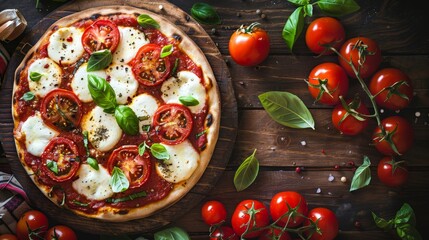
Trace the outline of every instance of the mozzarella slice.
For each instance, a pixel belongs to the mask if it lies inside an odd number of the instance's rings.
[[[75,62],[81,58],[84,52],[83,46],[81,42],[81,38],[83,33],[83,30],[73,27],[64,27],[60,28],[56,31],[50,36],[48,48],[47,47],[48,52],[48,56],[56,62],[67,65]]]
[[[206,99],[206,91],[204,87],[201,83],[201,79],[193,73],[189,71],[182,71],[177,73],[178,77],[176,78],[174,77],[170,78],[163,83],[161,88],[162,96],[163,100],[167,103],[181,103],[178,98],[181,96],[191,96],[198,100],[199,104],[195,106],[188,106],[192,113],[197,113],[203,109],[205,105]]]
[[[86,62],[79,67],[74,76],[72,80],[71,85],[73,91],[79,99],[83,102],[90,102],[93,100],[88,87],[88,73],[86,70],[87,66]],[[89,74],[93,74],[102,78],[106,79],[107,76],[104,70],[100,70],[96,71],[93,71]]]
[[[110,84],[114,90],[116,95],[116,99],[118,104],[126,104],[129,98],[133,97],[137,91],[139,85],[133,74],[130,65],[111,65],[106,71],[110,78]]]
[[[43,120],[40,115],[41,114],[37,114],[30,117],[22,124],[21,128],[21,132],[25,137],[25,142],[27,151],[31,154],[35,156],[40,157],[42,154],[45,148],[48,144],[52,138],[56,137],[59,133],[53,129],[44,124]]]
[[[141,47],[149,42],[146,37],[144,33],[132,27],[118,27],[121,35],[119,43],[113,55],[113,63],[118,64],[125,64],[129,62],[133,59],[140,48]]]
[[[133,100],[129,105],[129,106],[135,113],[140,120],[139,125],[139,129],[140,133],[142,133],[146,132],[145,130],[145,126],[150,125],[151,125],[153,116],[159,106],[157,100],[152,96],[148,94],[144,93],[143,94],[136,96]]]
[[[36,59],[29,67],[27,79],[29,84],[30,91],[36,95],[40,97],[44,97],[47,93],[54,89],[58,88],[61,82],[61,78],[62,70],[55,62],[48,58]],[[41,74],[40,80],[35,81],[31,80],[30,77],[31,73],[36,73]]]
[[[110,197],[114,194],[111,188],[110,183],[111,176],[107,170],[100,164],[98,170],[93,169],[90,165],[86,164],[81,164],[81,165],[77,173],[78,178],[72,183],[72,187],[80,194],[85,196],[91,200],[102,200]]]
[[[84,116],[81,124],[82,130],[88,132],[88,139],[94,147],[100,151],[105,152],[110,150],[118,143],[122,136],[122,131],[117,123],[115,118],[113,114],[105,113],[101,107],[96,106],[93,110]]]
[[[177,145],[164,145],[166,149],[170,156],[169,160],[162,160],[156,161],[156,168],[159,175],[169,182],[176,183],[189,179],[198,166],[199,162],[199,154],[194,148],[189,140],[185,140],[185,141]]]

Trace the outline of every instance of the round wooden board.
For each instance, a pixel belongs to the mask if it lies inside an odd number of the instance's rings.
[[[12,170],[24,188],[33,206],[40,209],[50,217],[57,221],[83,231],[91,233],[110,235],[145,233],[152,232],[164,226],[173,222],[198,204],[213,188],[223,173],[230,157],[234,146],[237,132],[237,105],[228,68],[218,49],[205,30],[186,13],[176,6],[165,1],[152,2],[139,0],[121,1],[107,0],[95,1],[75,0],[55,10],[37,24],[31,30],[24,38],[13,55],[9,64],[5,82],[2,87],[0,101],[10,103],[15,70],[22,60],[26,51],[39,40],[49,26],[62,17],[93,7],[116,5],[126,5],[151,11],[157,14],[161,14],[182,29],[202,50],[206,56],[214,72],[221,96],[221,123],[219,137],[213,156],[204,174],[199,181],[186,196],[173,205],[146,218],[123,222],[108,222],[95,219],[91,219],[76,215],[70,211],[58,207],[45,197],[28,176],[17,157],[13,140],[13,125],[11,114],[6,115],[9,128],[1,134],[6,154]],[[1,113],[10,113],[10,104],[1,104]],[[163,4],[163,10],[159,9],[159,4]]]

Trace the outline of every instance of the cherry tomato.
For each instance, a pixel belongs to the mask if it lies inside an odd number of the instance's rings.
[[[63,89],[55,89],[48,93],[44,98],[42,102],[41,109],[41,115],[45,123],[57,130],[70,130],[74,129],[78,127],[81,121],[83,115],[81,102],[78,98],[73,92]]]
[[[244,66],[254,66],[259,64],[264,61],[267,57],[269,53],[270,49],[270,40],[268,35],[266,31],[260,27],[258,23],[253,23],[248,26],[242,26],[233,33],[230,38],[229,43],[229,51],[232,58],[237,64]]]
[[[49,226],[49,222],[47,216],[43,212],[33,209],[22,214],[19,219],[16,226],[16,233],[17,237],[21,240],[38,239],[43,239],[47,230]]]
[[[113,53],[116,49],[119,43],[120,37],[120,33],[117,25],[109,20],[104,19],[102,20],[98,20],[86,28],[82,36],[82,44],[85,50],[90,54],[96,51],[105,49],[109,49]]]
[[[218,224],[226,220],[227,214],[224,204],[218,201],[213,200],[209,201],[208,201],[202,206],[201,211],[202,217],[205,223],[209,225],[213,225]]]
[[[281,240],[292,240],[292,239],[288,233],[289,232],[284,231],[283,233],[280,229],[276,228],[270,228],[266,230],[259,236],[258,240],[274,240],[272,239]]]
[[[221,226],[221,227],[216,229],[210,236],[210,240],[239,240],[240,238],[238,236],[231,227],[227,226]]]
[[[414,136],[413,129],[411,125],[407,120],[402,117],[398,116],[393,116],[385,118],[380,122],[385,131],[385,134],[383,134],[379,126],[376,127],[373,133],[373,143],[375,144],[375,148],[381,153],[388,156],[397,155],[401,155],[410,149],[413,143]],[[392,142],[389,145],[389,139]],[[392,149],[392,144],[395,146]]]
[[[338,104],[333,110],[332,115],[332,121],[335,128],[339,130],[342,134],[349,135],[356,135],[360,133],[367,127],[368,123],[368,119],[355,113],[355,112],[362,114],[369,115],[369,111],[365,104],[358,98],[356,98],[352,100],[348,100],[344,103],[346,103],[347,108],[344,107],[342,103]]]
[[[308,218],[313,222],[317,224],[317,227],[320,232],[320,234],[317,232],[309,233],[311,232],[305,232],[309,237],[311,234],[310,240],[332,240],[338,235],[339,229],[339,224],[336,216],[334,212],[327,208],[322,207],[318,207],[313,209],[308,212]],[[307,219],[304,225],[307,226],[311,224]]]
[[[262,234],[263,230],[254,231],[251,229],[255,228],[261,228],[267,226],[269,223],[269,215],[268,211],[263,203],[257,200],[242,200],[236,207],[231,220],[233,230],[239,235],[246,238],[252,238],[257,237]],[[243,236],[243,235],[248,227],[250,231]],[[254,216],[251,221],[251,215]]]
[[[74,176],[78,169],[80,165],[79,155],[78,148],[75,143],[71,140],[67,138],[61,137],[55,137],[49,142],[41,156],[42,161],[41,170],[47,174],[51,179],[58,182],[62,182],[66,181],[70,179]]]
[[[271,200],[270,205],[270,211],[273,221],[280,219],[277,223],[277,225],[284,227],[287,222],[287,227],[295,227],[299,225],[306,219],[302,216],[307,216],[308,208],[307,203],[305,199],[302,195],[297,192],[291,191],[282,191],[284,192],[279,192],[275,194]],[[293,209],[296,208],[296,213],[289,209]],[[285,214],[290,211],[291,215],[289,220],[289,214]]]
[[[135,57],[131,62],[132,70],[137,80],[142,84],[148,86],[153,86],[161,84],[169,75],[171,69],[171,65],[169,59],[169,55],[161,59],[162,46],[155,44],[146,44],[140,48]]]
[[[306,34],[305,38],[307,47],[315,54],[319,54],[328,55],[334,52],[328,49],[323,45],[328,45],[338,50],[341,46],[345,40],[345,31],[341,23],[336,19],[332,17],[321,17],[312,21],[306,30]]]
[[[390,156],[384,156],[380,161],[378,165],[377,172],[378,177],[382,183],[383,182],[386,185],[392,187],[401,187],[407,182],[409,173],[407,168],[404,166],[404,162],[402,161],[396,161]]]
[[[45,238],[45,240],[76,240],[78,239],[76,234],[74,230],[67,226],[63,225],[58,225],[51,227],[47,232]]]
[[[382,61],[381,51],[377,43],[373,40],[369,38],[363,37],[356,37],[348,40],[343,44],[339,52],[341,56],[339,56],[339,61],[340,65],[344,68],[348,75],[353,78],[357,78],[352,68],[349,64],[350,60],[354,67],[359,73],[362,78],[367,78],[374,74],[379,67]]]
[[[408,106],[413,97],[413,88],[412,83],[410,79],[405,73],[398,69],[394,68],[387,68],[380,70],[373,75],[370,82],[369,87],[371,94],[376,96],[375,99],[376,103],[380,106],[394,111],[402,109]]]
[[[142,186],[149,179],[151,172],[151,159],[149,153],[145,152],[142,156],[139,154],[138,145],[124,145],[119,148],[115,149],[111,154],[108,161],[108,169],[111,174],[115,166],[121,169],[127,178],[130,184],[129,188],[134,188]]]
[[[308,89],[313,98],[317,101],[323,104],[330,105],[334,105],[340,102],[339,96],[346,96],[349,86],[349,81],[347,75],[343,69],[339,65],[332,63],[327,62],[318,65],[313,68],[309,75],[308,80]]]
[[[19,239],[15,236],[17,235],[11,234],[4,234],[0,235],[0,240],[17,240]]]
[[[153,124],[160,141],[166,144],[173,145],[178,144],[182,142],[188,137],[191,132],[193,124],[192,115],[188,108],[180,104],[165,104],[157,109],[154,115],[153,120]]]

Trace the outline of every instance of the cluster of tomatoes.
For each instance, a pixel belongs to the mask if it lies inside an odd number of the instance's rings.
[[[308,89],[310,93],[318,103],[335,106],[332,113],[332,124],[344,135],[357,135],[366,129],[370,118],[378,117],[378,111],[380,107],[389,111],[398,111],[408,106],[413,97],[413,87],[410,79],[401,69],[390,67],[379,69],[382,62],[381,51],[378,44],[373,39],[365,37],[356,37],[345,40],[345,32],[343,26],[337,19],[330,17],[321,17],[312,21],[307,29],[305,38],[307,46],[313,53],[321,55],[329,55],[335,52],[338,56],[338,63],[328,62],[315,66],[311,71],[308,78]],[[404,117],[392,115],[381,120],[373,131],[372,142],[377,150],[385,156],[378,164],[378,176],[382,182],[389,186],[397,187],[403,185],[408,177],[408,171],[401,161],[395,161],[395,156],[402,155],[411,148],[413,141],[413,132],[411,124]],[[375,114],[371,114],[365,104],[357,95],[352,98],[347,97],[349,86],[349,77],[359,82],[366,93],[371,99]]]
[[[30,240],[34,239],[55,240],[77,240],[77,236],[74,230],[67,226],[63,225],[58,225],[50,226],[48,218],[44,213],[38,210],[32,209],[23,213],[20,217],[17,223],[16,228],[16,235],[12,234],[6,234],[0,235],[0,240]]]
[[[298,236],[302,239],[323,240],[332,240],[337,236],[339,229],[338,219],[333,211],[324,207],[319,207],[309,210],[307,204],[306,200],[300,193],[293,191],[283,191],[275,194],[272,198],[268,209],[261,201],[253,199],[246,199],[237,204],[228,224],[227,212],[223,203],[215,200],[211,200],[204,203],[201,209],[201,213],[203,221],[210,226],[210,239],[215,240],[222,239],[226,240],[251,239],[267,240],[271,239],[288,240]]]

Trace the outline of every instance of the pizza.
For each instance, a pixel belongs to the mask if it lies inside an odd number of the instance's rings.
[[[220,120],[220,95],[212,69],[201,49],[176,25],[158,14],[141,9],[125,6],[107,6],[89,9],[63,17],[49,27],[27,54],[16,71],[12,103],[15,143],[19,159],[31,179],[44,195],[58,206],[85,217],[117,222],[125,221],[147,217],[170,206],[180,200],[199,180],[205,171],[213,154],[218,137]]]

